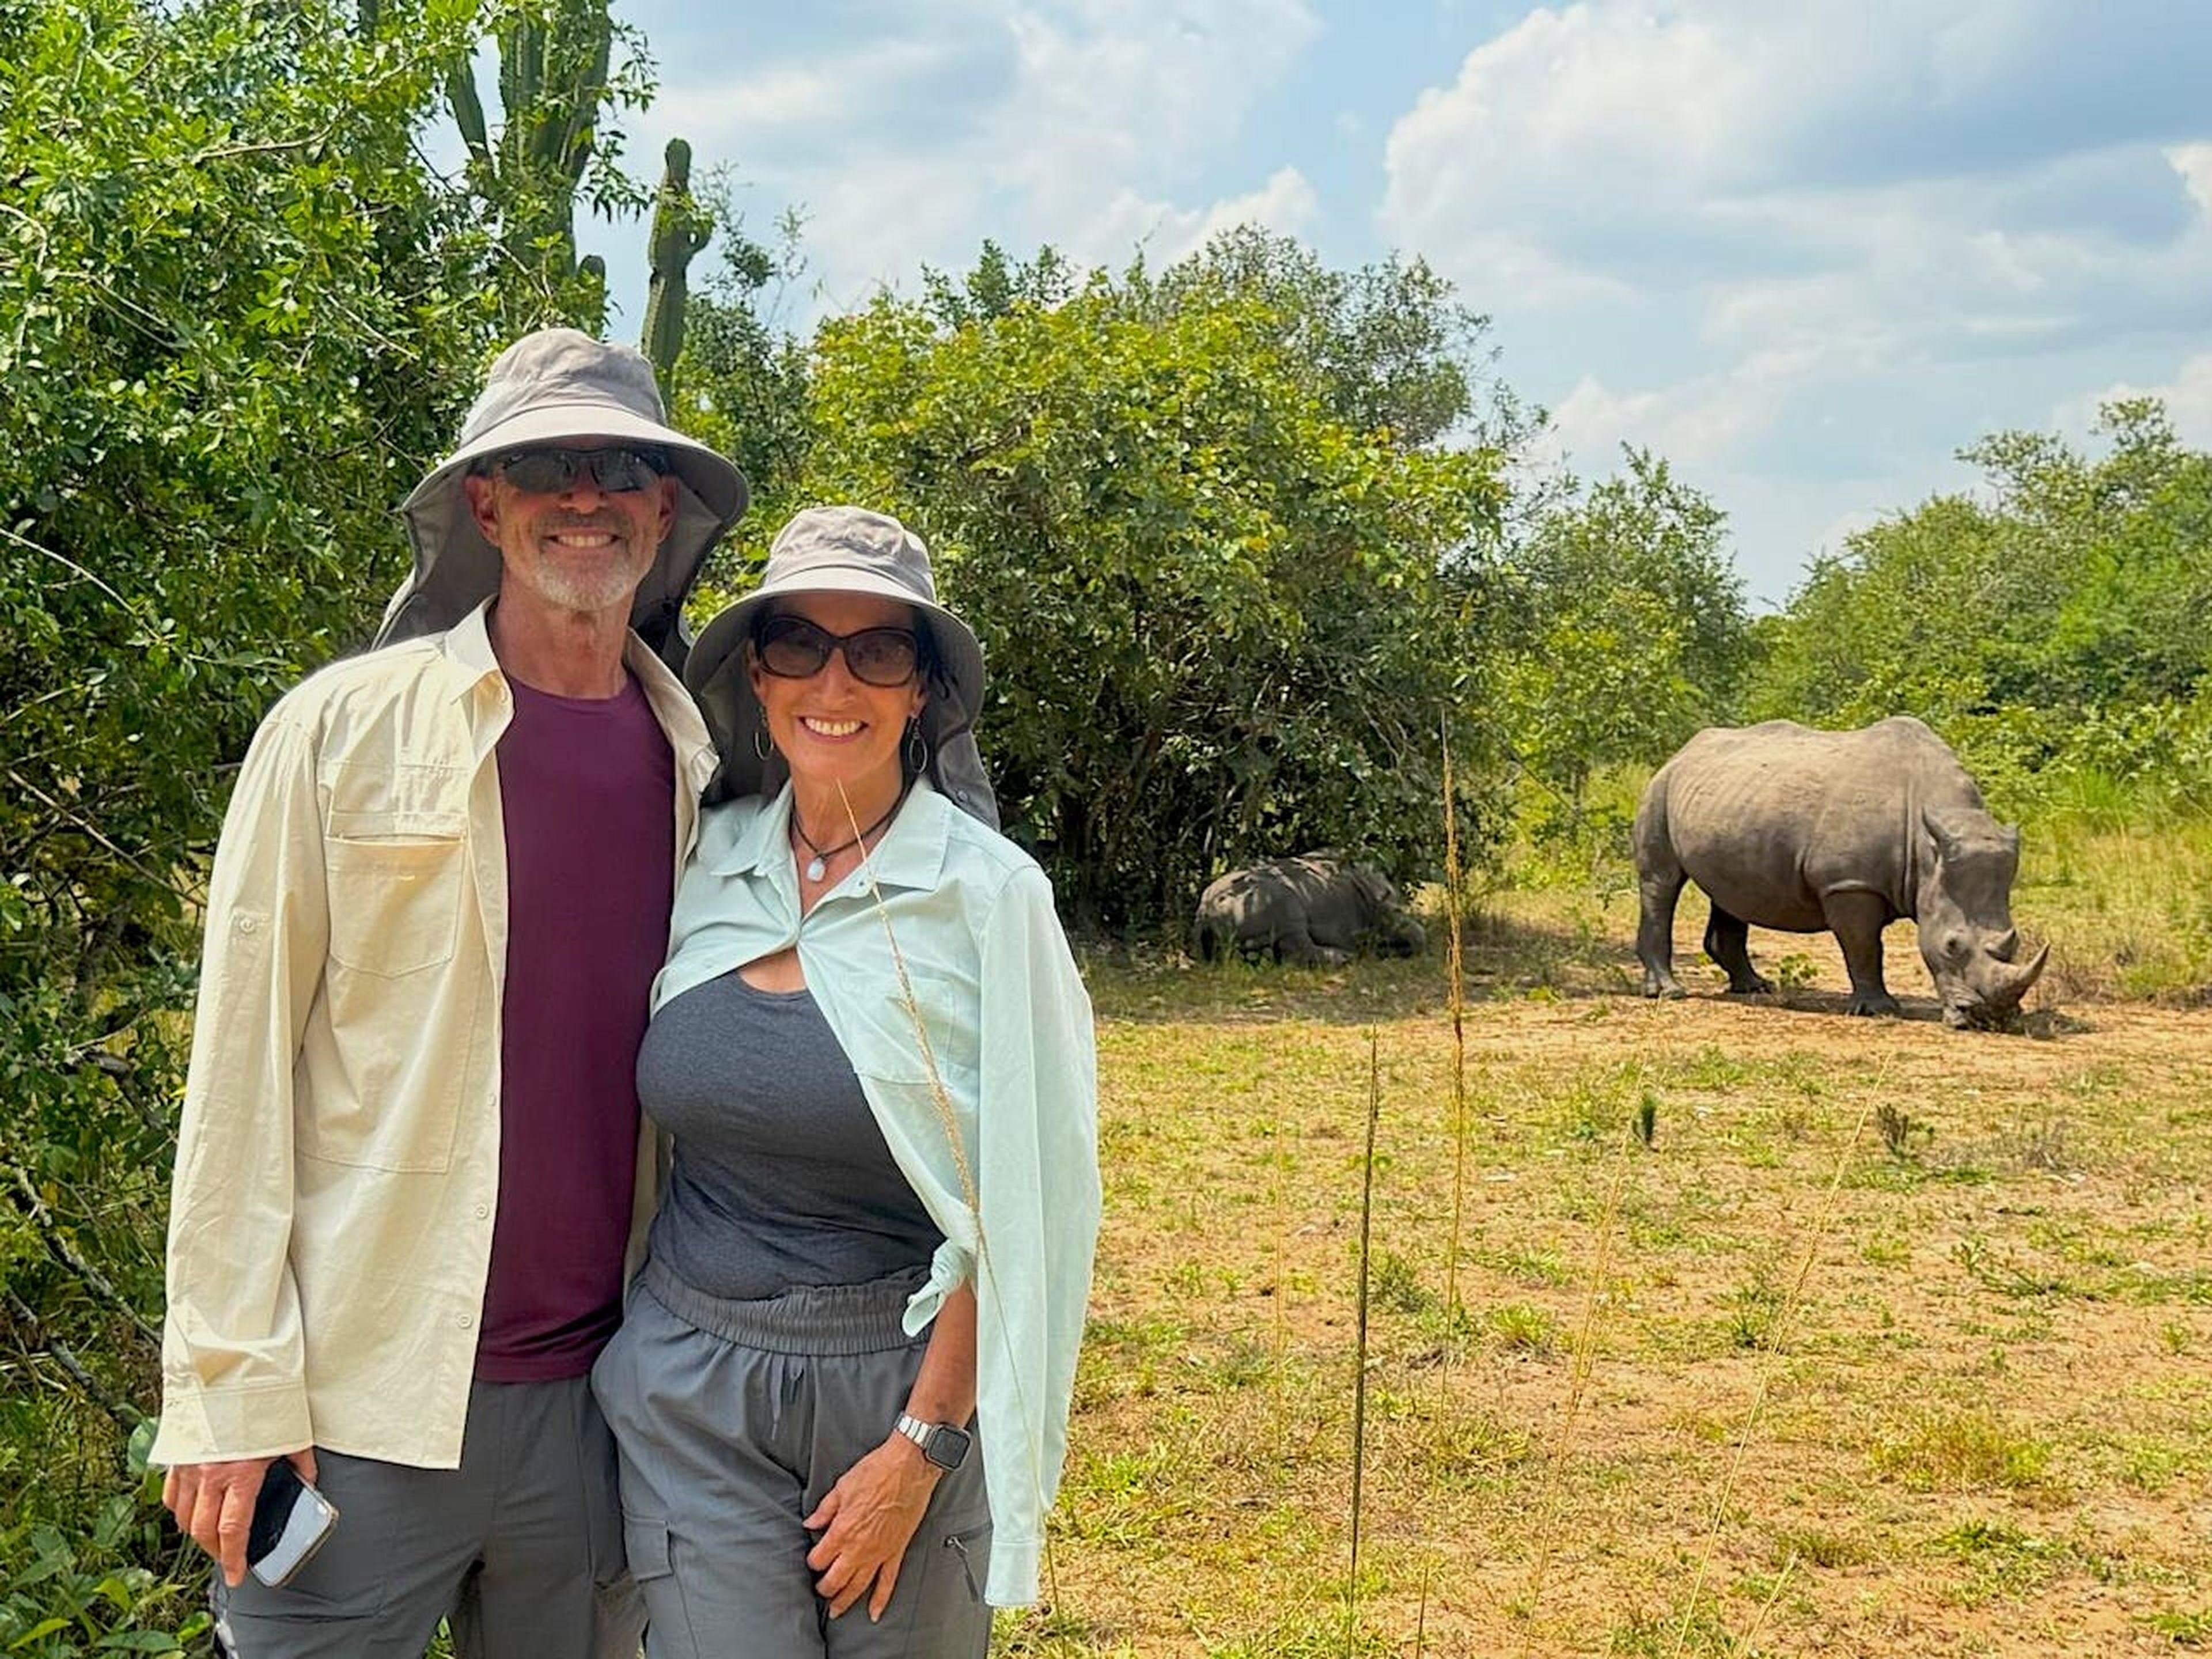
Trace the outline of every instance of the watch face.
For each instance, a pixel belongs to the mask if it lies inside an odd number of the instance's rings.
[[[963,1464],[970,1447],[970,1436],[964,1431],[950,1425],[939,1424],[933,1426],[930,1438],[923,1447],[924,1453],[930,1462],[948,1471],[957,1470]]]

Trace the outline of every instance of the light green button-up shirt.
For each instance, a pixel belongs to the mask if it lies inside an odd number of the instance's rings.
[[[1091,1007],[1054,910],[1049,883],[1026,854],[953,806],[921,781],[868,860],[802,915],[788,835],[790,791],[708,809],[676,900],[670,959],[653,989],[653,1008],[728,970],[795,945],[806,983],[854,1069],[895,1158],[945,1240],[905,1316],[909,1332],[925,1328],[951,1288],[973,1281],[978,1305],[977,1427],[985,1451],[993,1534],[987,1601],[1008,1606],[1036,1600],[1045,1514],[1057,1490],[1099,1214],[1094,1042]]]

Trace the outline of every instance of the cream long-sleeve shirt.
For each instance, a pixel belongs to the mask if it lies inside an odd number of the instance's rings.
[[[507,878],[495,748],[514,708],[479,608],[451,630],[334,664],[280,699],[256,734],[232,796],[210,881],[200,991],[173,1187],[161,1429],[150,1455],[161,1465],[270,1455],[309,1445],[418,1467],[458,1466],[498,1194],[501,999],[507,943]],[[680,870],[714,756],[697,710],[675,677],[635,637],[625,655],[672,748],[677,783],[671,836]],[[659,1149],[650,1126],[641,1127],[633,1266],[656,1190]]]
[[[986,1600],[997,1606],[1036,1600],[1047,1513],[1059,1483],[1100,1212],[1094,1036],[1091,1006],[1055,915],[1048,881],[1030,858],[920,781],[866,864],[832,888],[802,917],[788,834],[790,793],[742,799],[704,813],[696,854],[678,887],[670,961],[653,987],[653,1008],[732,969],[795,945],[805,981],[854,1071],[896,1160],[945,1240],[905,1316],[910,1333],[926,1327],[951,1288],[973,1282],[977,1301],[977,1409],[993,1528]]]

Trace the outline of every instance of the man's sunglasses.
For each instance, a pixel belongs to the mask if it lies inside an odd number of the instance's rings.
[[[869,628],[842,635],[833,634],[799,617],[777,615],[762,625],[756,640],[755,650],[762,668],[781,678],[806,678],[822,671],[833,651],[842,651],[850,673],[866,684],[886,688],[906,684],[916,675],[921,650],[917,635],[910,629],[889,626]]]
[[[647,489],[669,470],[665,456],[656,451],[614,447],[588,450],[541,448],[516,450],[498,457],[492,467],[514,488],[527,494],[558,494],[574,489],[580,477],[587,471],[603,493],[621,493]]]

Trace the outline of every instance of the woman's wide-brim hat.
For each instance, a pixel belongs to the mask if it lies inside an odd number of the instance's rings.
[[[759,750],[768,747],[765,719],[750,683],[744,648],[761,611],[779,599],[811,592],[866,593],[911,606],[929,634],[938,665],[918,722],[933,763],[947,744],[969,729],[981,706],[986,676],[981,645],[969,625],[938,602],[927,549],[920,538],[895,517],[851,506],[830,506],[801,511],[780,532],[772,544],[761,586],[718,614],[703,629],[686,663],[684,678],[699,706],[724,763],[709,797],[725,799],[780,788],[785,772],[780,755],[763,760]]]
[[[466,419],[456,450],[419,484],[400,507],[415,551],[415,568],[389,604],[376,645],[451,627],[498,588],[501,556],[482,533],[471,510],[463,481],[474,466],[512,449],[599,441],[607,445],[646,447],[664,453],[678,483],[674,520],[635,598],[632,625],[665,658],[682,605],[709,549],[741,517],[749,498],[746,480],[729,459],[668,427],[652,364],[635,348],[602,342],[574,329],[552,328],[529,334],[501,353]]]

